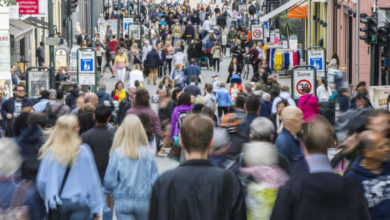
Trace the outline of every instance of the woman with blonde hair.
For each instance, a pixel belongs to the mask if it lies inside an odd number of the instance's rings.
[[[38,190],[44,201],[47,210],[51,209],[59,215],[61,219],[89,219],[93,216],[95,217],[100,213],[100,209],[104,207],[104,200],[101,183],[99,177],[92,152],[88,145],[82,143],[82,139],[78,136],[79,128],[77,117],[73,115],[66,115],[59,117],[54,128],[49,131],[50,135],[48,139],[38,152],[42,161],[40,165],[36,182]]]
[[[144,220],[148,219],[149,201],[151,197],[152,187],[158,176],[158,172],[156,163],[149,146],[147,135],[139,118],[137,115],[130,114],[126,116],[120,127],[118,129],[115,134],[112,147],[110,151],[110,157],[109,162],[104,179],[104,185],[105,193],[113,197],[115,204],[115,212],[118,220],[127,219],[131,219]],[[107,204],[110,208],[112,204]]]

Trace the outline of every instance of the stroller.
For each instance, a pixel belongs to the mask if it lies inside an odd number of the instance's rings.
[[[206,69],[209,70],[209,58],[206,56],[202,56],[201,61],[201,69],[204,67],[208,68]]]

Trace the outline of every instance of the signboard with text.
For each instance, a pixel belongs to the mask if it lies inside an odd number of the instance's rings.
[[[263,38],[263,33],[262,26],[260,25],[252,25],[252,40],[262,40]]]
[[[307,64],[315,67],[317,72],[318,76],[322,77],[325,76],[325,67],[326,69],[325,62],[325,52],[324,50],[312,49],[308,48],[307,53],[308,60]]]
[[[309,89],[309,94],[315,94],[316,92],[316,77],[315,70],[313,69],[302,69],[297,66],[299,68],[294,68],[293,71],[292,89],[293,93],[293,98],[296,99],[300,98],[303,94],[304,96],[306,90]]]
[[[95,75],[96,69],[96,61],[95,52],[94,50],[90,48],[85,48],[87,49],[79,49],[78,52],[78,83],[81,85],[95,85],[96,83],[96,73]]]
[[[133,18],[123,18],[123,31],[124,29],[123,34],[124,37],[128,32],[129,28],[133,23]]]
[[[39,14],[39,0],[16,0],[16,1],[19,5],[19,15],[34,15]]]
[[[28,69],[27,72],[27,88],[28,96],[31,98],[36,98],[40,97],[40,88],[50,89],[49,84],[50,74],[47,68],[43,68],[41,69]]]

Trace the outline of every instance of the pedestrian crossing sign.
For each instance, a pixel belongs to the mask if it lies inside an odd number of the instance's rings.
[[[81,59],[80,62],[80,69],[81,71],[79,72],[89,72],[93,71],[93,59]]]

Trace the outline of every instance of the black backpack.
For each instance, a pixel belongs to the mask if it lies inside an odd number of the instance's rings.
[[[58,114],[63,107],[64,105],[65,104],[61,104],[57,110],[53,112],[50,107],[51,103],[49,102],[48,102],[44,111],[47,114],[48,118],[48,127],[53,127],[55,124],[57,120],[58,116]]]

